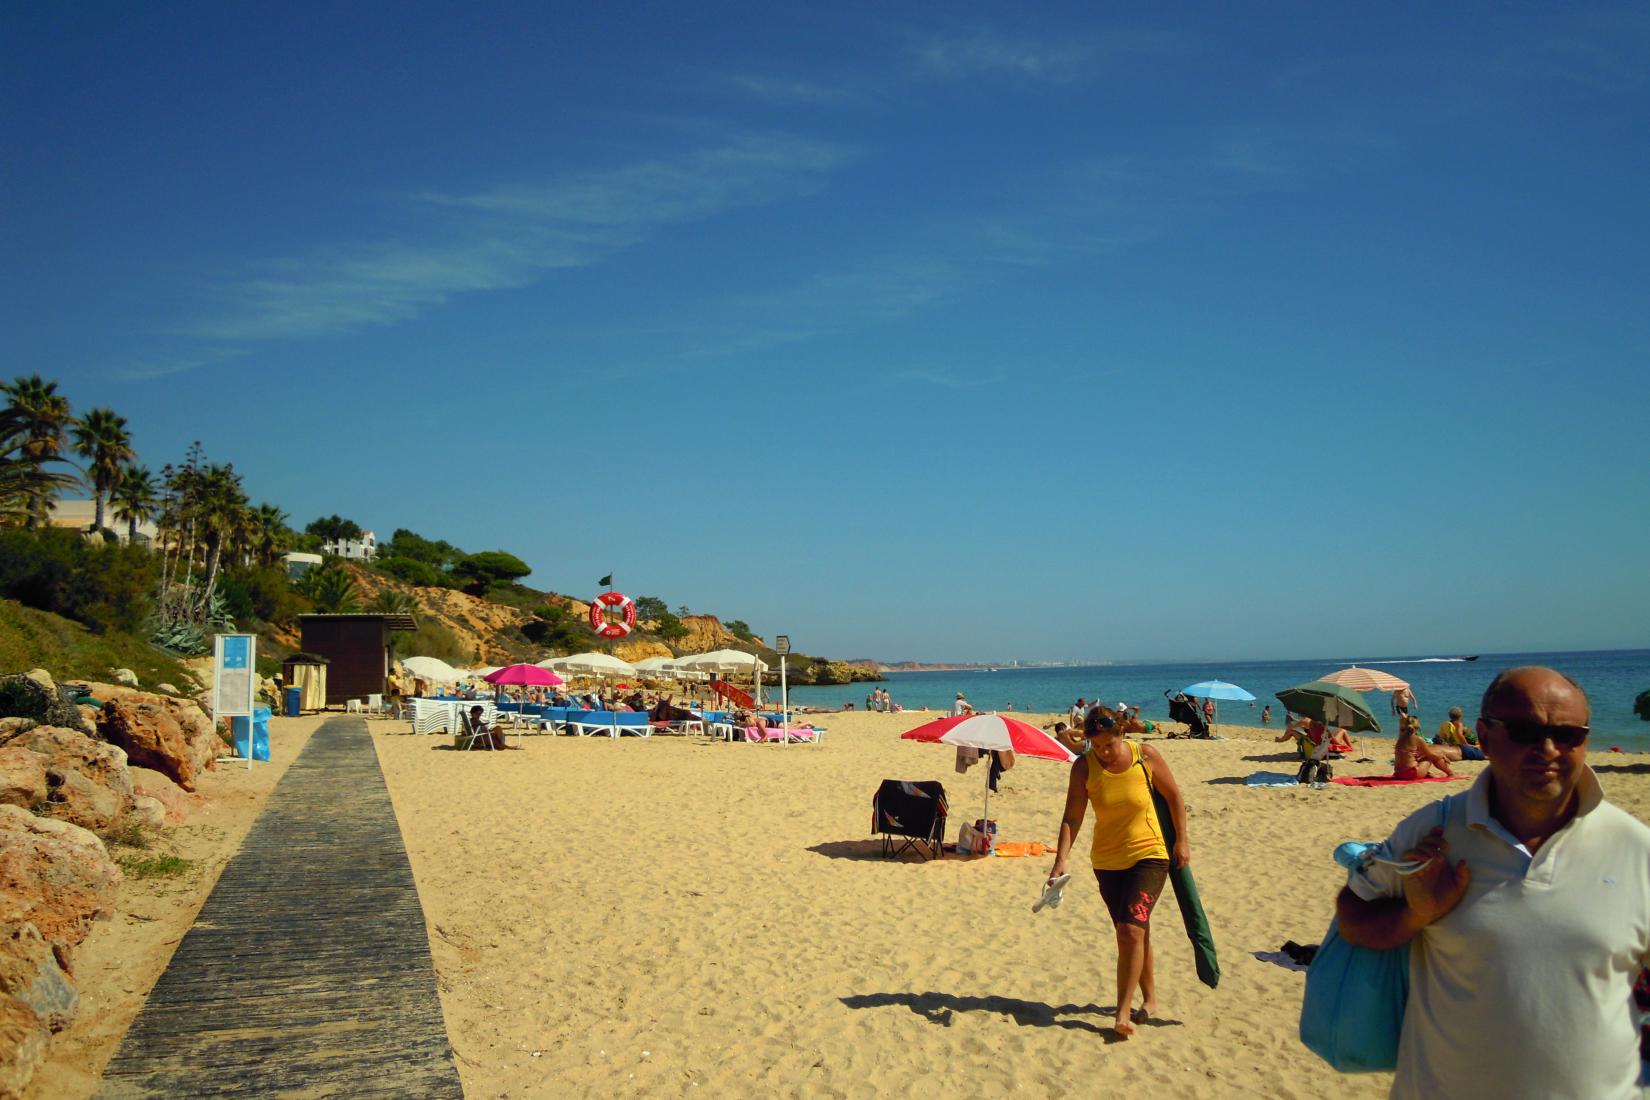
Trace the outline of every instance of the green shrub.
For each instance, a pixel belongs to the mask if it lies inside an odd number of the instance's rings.
[[[144,547],[93,543],[72,530],[49,528],[39,530],[11,529],[0,531],[0,596],[75,620],[96,631],[140,629],[151,610],[150,596],[159,577],[159,559]]]
[[[375,568],[408,584],[426,587],[455,587],[456,583],[453,578],[437,567],[426,562],[407,557],[379,558],[375,563]]]

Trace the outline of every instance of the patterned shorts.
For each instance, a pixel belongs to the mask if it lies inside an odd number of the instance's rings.
[[[1151,913],[1165,886],[1170,865],[1168,860],[1152,858],[1141,860],[1129,868],[1121,870],[1095,870],[1100,892],[1115,925],[1131,924],[1144,928],[1149,927]]]

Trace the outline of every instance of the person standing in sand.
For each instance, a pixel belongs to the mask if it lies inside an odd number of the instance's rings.
[[[1117,948],[1115,1020],[1113,1029],[1121,1039],[1133,1037],[1135,1026],[1155,1016],[1158,1010],[1150,932],[1150,915],[1166,884],[1171,858],[1151,794],[1154,786],[1168,805],[1177,839],[1172,856],[1174,867],[1185,867],[1190,861],[1185,809],[1178,787],[1166,763],[1154,747],[1126,740],[1098,708],[1086,717],[1087,750],[1072,765],[1050,881],[1066,873],[1067,861],[1089,806],[1094,808],[1095,822],[1090,857],[1102,897],[1113,922]],[[1131,1008],[1137,988],[1144,1002],[1138,1010]]]
[[[1639,1031],[1632,1002],[1634,980],[1650,955],[1650,827],[1605,800],[1597,777],[1585,762],[1591,709],[1579,684],[1551,668],[1529,667],[1502,671],[1485,692],[1476,729],[1490,764],[1466,792],[1427,806],[1399,822],[1384,847],[1424,866],[1407,876],[1378,861],[1354,870],[1337,901],[1340,935],[1354,945],[1380,950],[1411,944],[1409,993],[1391,1095],[1396,1100],[1473,1097],[1537,1100],[1564,1097],[1622,1100],[1640,1097]]]

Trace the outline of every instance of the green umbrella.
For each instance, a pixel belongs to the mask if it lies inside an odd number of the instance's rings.
[[[1381,732],[1381,726],[1357,692],[1336,683],[1320,680],[1302,684],[1277,692],[1276,697],[1289,711],[1319,720],[1328,726],[1338,726],[1353,732]]]

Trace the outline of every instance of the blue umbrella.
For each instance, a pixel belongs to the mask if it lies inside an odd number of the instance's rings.
[[[1191,685],[1181,690],[1184,695],[1230,701],[1254,701],[1256,697],[1240,687],[1223,681],[1211,680]]]

